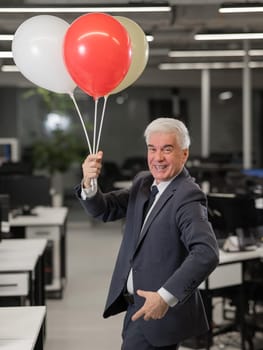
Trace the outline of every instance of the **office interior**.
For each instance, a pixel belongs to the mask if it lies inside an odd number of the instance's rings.
[[[180,118],[187,125],[191,137],[190,156],[186,166],[192,175],[207,194],[209,218],[214,228],[220,249],[220,264],[215,271],[200,287],[211,328],[210,332],[199,338],[186,339],[180,349],[240,349],[263,350],[263,267],[263,119],[263,74],[260,55],[256,60],[257,68],[251,68],[249,50],[262,48],[262,40],[237,40],[199,44],[189,37],[200,29],[219,29],[226,32],[235,29],[258,31],[262,28],[262,14],[245,14],[229,18],[217,13],[222,1],[174,0],[164,3],[172,6],[172,13],[148,15],[121,13],[138,22],[147,34],[151,31],[156,37],[149,47],[149,61],[143,73],[135,83],[119,93],[108,96],[100,144],[104,154],[103,169],[98,183],[105,192],[129,185],[138,171],[147,169],[146,150],[143,132],[149,121],[161,116]],[[1,228],[0,255],[0,320],[0,347],[7,350],[16,349],[58,350],[77,349],[115,350],[120,348],[123,314],[104,321],[102,314],[111,273],[121,239],[123,222],[104,224],[97,222],[85,213],[75,197],[74,188],[82,179],[81,164],[89,152],[84,132],[74,105],[68,95],[51,93],[34,85],[19,72],[5,73],[0,71],[0,215]],[[221,58],[222,69],[214,69],[213,64],[219,59],[210,57],[207,65],[197,69],[190,66],[186,69],[162,70],[158,69],[160,62],[174,63],[173,58],[167,58],[168,48],[180,52],[190,50],[244,50],[240,58]],[[94,121],[94,99],[77,87],[74,94],[90,135]],[[10,19],[11,24],[7,25],[8,14],[2,19],[0,12],[1,23],[14,31],[30,14]],[[176,63],[204,63],[208,60],[202,56],[198,62],[191,58],[175,58]],[[109,4],[134,6],[127,1],[109,1]],[[33,1],[37,5],[54,5],[47,1]],[[230,68],[231,60],[240,63],[239,68]],[[10,49],[10,44],[0,42],[3,51]],[[103,100],[99,100],[98,108],[101,113]],[[73,1],[64,1],[63,5],[72,5]],[[80,13],[65,18],[70,21]],[[33,2],[22,1],[28,7]],[[233,1],[237,5],[247,1]],[[0,65],[8,62],[3,57]],[[103,1],[97,1],[95,5],[102,5]]]

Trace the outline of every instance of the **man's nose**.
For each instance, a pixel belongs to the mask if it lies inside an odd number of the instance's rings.
[[[157,150],[155,155],[156,159],[161,160],[164,158],[164,155],[162,150]]]

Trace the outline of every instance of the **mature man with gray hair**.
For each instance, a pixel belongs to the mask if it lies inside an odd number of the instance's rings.
[[[88,155],[83,164],[83,179],[76,189],[76,193],[84,208],[94,217],[106,222],[126,218],[126,222],[122,242],[117,259],[103,316],[108,317],[126,310],[122,333],[123,340],[121,350],[129,350],[178,349],[180,342],[187,338],[205,333],[208,329],[207,319],[198,287],[218,265],[218,248],[215,236],[207,215],[206,197],[185,168],[189,153],[190,139],[187,128],[180,120],[172,118],[159,118],[152,121],[145,130],[145,135],[149,171],[140,172],[134,179],[130,188],[104,193],[99,189],[95,189],[91,186],[92,180],[98,178],[102,165],[103,152],[101,151],[94,155]]]

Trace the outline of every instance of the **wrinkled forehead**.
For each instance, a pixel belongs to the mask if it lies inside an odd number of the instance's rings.
[[[168,145],[175,145],[175,146],[179,145],[179,141],[180,141],[177,134],[174,132],[163,132],[157,131],[159,132],[154,132],[150,133],[147,141],[147,145],[150,145],[162,147]]]

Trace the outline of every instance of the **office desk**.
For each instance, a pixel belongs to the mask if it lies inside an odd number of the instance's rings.
[[[44,274],[44,265],[45,251],[47,244],[47,240],[43,239],[38,240],[26,239],[3,239],[0,244],[0,296],[13,296],[28,297],[30,305],[45,305]]]
[[[63,291],[66,281],[66,232],[68,208],[64,207],[36,207],[33,211],[34,215],[22,215],[14,217],[10,216],[10,230],[13,238],[17,238],[17,237],[34,239],[45,238],[48,242],[45,266],[45,278],[46,282],[45,289],[48,296],[62,297]]]
[[[245,280],[244,271],[244,267],[246,262],[255,260],[259,260],[263,258],[263,245],[255,250],[236,252],[226,252],[220,251],[218,267],[214,270],[207,280],[200,285],[199,288],[203,293],[208,318],[211,328],[211,330],[208,336],[207,349],[209,349],[211,344],[211,340],[214,335],[212,326],[213,324],[213,313],[212,300],[215,294],[220,295],[220,290],[235,286],[238,286],[238,293],[237,297],[239,298],[240,312],[239,327],[241,335],[241,348],[245,349],[246,334],[245,323],[245,307],[244,284]]]
[[[44,350],[44,323],[46,312],[46,306],[36,306],[24,307],[21,306],[17,307],[0,307],[0,350]]]
[[[113,185],[115,185],[113,186],[119,189],[129,189],[131,187],[132,183],[132,181],[130,180],[122,180],[118,181],[115,181]]]
[[[242,274],[243,272],[242,267],[243,269],[242,263],[246,261],[255,259],[259,259],[263,258],[263,245],[255,250],[248,251],[232,252],[224,252],[220,249],[219,260],[219,264],[218,266],[209,277],[209,278],[199,286],[200,289],[204,289],[206,288],[211,289],[215,289],[219,288],[243,284],[243,278]]]

